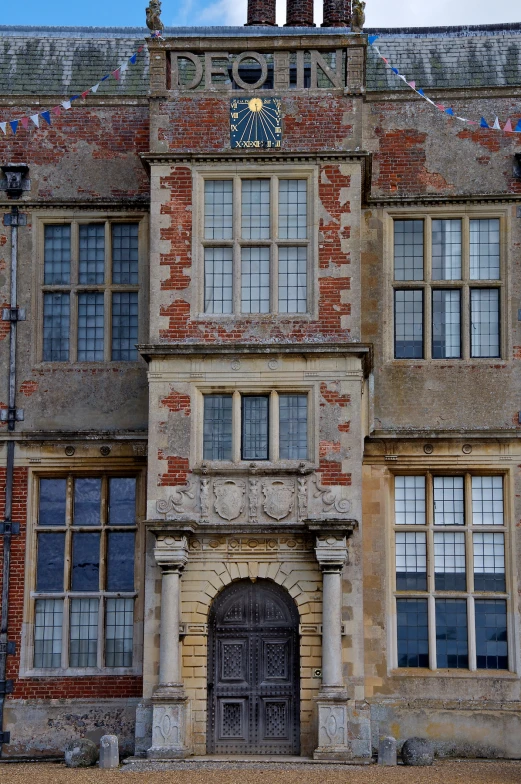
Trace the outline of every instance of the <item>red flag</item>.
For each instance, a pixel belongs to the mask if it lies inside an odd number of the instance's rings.
[[[23,117],[25,118],[21,118],[21,122],[23,127],[26,129],[28,128],[29,118],[27,117]]]
[[[85,99],[89,92],[89,90],[87,90],[82,93],[81,94],[82,99]]]
[[[508,133],[509,132],[513,132],[512,124],[510,119],[509,118],[503,128],[503,131]]]
[[[119,80],[120,76],[120,68],[119,68],[112,72],[112,76],[117,80]]]
[[[60,106],[54,106],[51,111],[56,115],[59,116],[61,112],[62,107]]]

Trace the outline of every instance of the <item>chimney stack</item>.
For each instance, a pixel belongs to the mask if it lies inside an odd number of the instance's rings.
[[[276,0],[248,0],[248,9],[247,26],[265,25],[270,26],[276,26]]]
[[[323,27],[346,27],[350,25],[351,17],[351,0],[324,0],[323,13]]]
[[[286,26],[291,27],[311,27],[315,26],[313,16],[313,0],[287,0],[287,11]]]

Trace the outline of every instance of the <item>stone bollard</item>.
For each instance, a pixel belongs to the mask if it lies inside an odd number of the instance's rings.
[[[378,750],[378,765],[383,766],[397,766],[397,752],[396,748],[397,746],[395,738],[391,737],[380,738]]]
[[[96,744],[85,738],[70,741],[66,746],[64,752],[65,766],[74,768],[79,767],[88,767],[94,765],[98,758],[98,750]]]
[[[434,751],[433,744],[427,739],[417,737],[413,737],[405,741],[402,747],[402,760],[404,765],[413,766],[429,766],[433,764],[434,758]]]
[[[118,737],[115,735],[103,735],[100,741],[99,768],[102,769],[111,769],[119,767],[119,758]]]

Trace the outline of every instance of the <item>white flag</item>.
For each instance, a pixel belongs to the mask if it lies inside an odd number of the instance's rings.
[[[91,88],[91,92],[96,93],[100,85],[99,83],[97,84]]]
[[[501,130],[501,128],[499,122],[497,115],[494,122],[492,128],[497,130]]]
[[[39,116],[40,115],[36,114],[30,117],[30,118],[36,127],[39,127]]]
[[[7,122],[0,122],[0,127],[3,133],[6,134],[6,130]]]
[[[71,102],[69,101],[65,101],[61,103],[61,104],[65,110],[67,110],[71,108]]]

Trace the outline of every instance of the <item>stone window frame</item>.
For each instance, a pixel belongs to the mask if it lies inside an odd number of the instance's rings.
[[[134,366],[141,361],[138,354],[134,360],[115,360],[111,359],[112,347],[112,293],[134,292],[138,294],[138,342],[144,342],[147,332],[146,316],[148,309],[148,298],[149,278],[147,266],[148,250],[148,215],[142,211],[98,211],[81,212],[56,211],[39,213],[35,216],[33,228],[33,246],[35,250],[32,304],[39,327],[36,331],[34,350],[34,364],[54,367],[67,367],[74,364],[82,367],[99,366],[110,362],[114,365]],[[71,298],[69,330],[69,359],[64,361],[43,359],[43,294],[52,291],[74,294]],[[78,313],[78,294],[89,291],[104,292],[104,360],[77,360]],[[111,226],[117,223],[138,223],[138,284],[114,284],[111,280],[112,258]],[[64,285],[44,284],[44,238],[46,225],[64,225],[71,224],[71,283]],[[79,224],[105,224],[105,280],[103,284],[79,284],[78,279],[79,251]]]
[[[318,274],[319,242],[318,221],[319,215],[318,192],[319,165],[279,164],[256,161],[255,165],[238,163],[223,165],[202,165],[193,170],[193,214],[192,251],[196,272],[194,278],[196,289],[191,315],[196,321],[221,320],[228,321],[236,319],[249,320],[273,320],[274,317],[291,321],[312,321],[318,319]],[[304,245],[308,248],[307,261],[307,311],[302,313],[278,313],[278,283],[275,250],[279,245],[293,246]],[[272,249],[270,255],[270,311],[266,313],[243,313],[240,309],[241,296],[240,275],[240,249],[244,246],[268,246]],[[206,246],[233,247],[233,312],[229,314],[206,313],[204,309],[204,283],[205,277],[204,250]],[[270,210],[272,230],[270,240],[242,240],[239,236],[241,221],[240,198],[240,179],[268,179],[272,181]],[[277,179],[306,179],[308,183],[307,193],[308,231],[309,235],[306,240],[278,240],[276,233],[278,229],[278,199],[272,198],[277,191],[276,186]],[[230,179],[234,180],[233,193],[233,240],[204,240],[204,183],[208,179],[215,180]]]
[[[390,471],[389,495],[390,535],[388,563],[390,592],[388,616],[389,670],[393,677],[444,677],[467,678],[471,677],[513,679],[518,677],[519,667],[519,657],[517,651],[517,631],[514,617],[516,592],[514,578],[514,567],[511,496],[514,483],[510,472],[484,467],[478,469],[468,466],[446,467],[440,466],[397,469]],[[445,599],[464,598],[467,603],[467,632],[469,668],[436,669],[436,623],[435,598]],[[498,599],[506,602],[508,670],[478,669],[476,665],[476,644],[474,603],[476,599]],[[428,603],[428,639],[429,667],[398,667],[397,599],[426,599]],[[450,533],[454,532],[465,533],[466,586],[465,591],[436,590],[434,583],[434,533]],[[471,590],[474,586],[474,566],[473,533],[490,533],[502,533],[504,537],[505,577],[505,592],[481,591]],[[425,533],[427,546],[427,590],[396,590],[396,536],[396,532]],[[472,525],[471,481],[473,476],[503,477],[503,525]],[[464,477],[464,525],[434,525],[433,481],[435,477]],[[399,476],[425,476],[426,525],[406,523],[398,526],[395,522],[395,479]]]
[[[144,578],[143,572],[145,557],[145,532],[140,522],[145,518],[146,476],[144,470],[123,463],[117,467],[83,467],[75,469],[70,465],[31,471],[28,480],[28,508],[24,581],[24,618],[22,634],[19,677],[24,678],[70,678],[104,676],[141,676],[143,669]],[[69,590],[53,593],[36,592],[37,547],[39,495],[39,480],[48,478],[68,480],[67,497],[67,507],[71,505],[69,477],[108,477],[136,477],[136,525],[115,526],[119,530],[132,531],[136,534],[134,557],[135,589],[131,592],[100,591],[94,592],[73,592]],[[68,657],[69,637],[69,599],[71,595],[75,598],[126,598],[134,598],[133,639],[133,666],[115,667],[102,666],[84,667],[34,668],[34,659],[35,601],[40,598],[65,599],[64,605],[62,635],[62,663]],[[98,618],[98,664],[103,658],[105,639],[105,603],[102,601]],[[44,532],[58,533],[66,529],[59,526],[43,527]],[[98,526],[81,527],[82,531],[98,531]],[[100,553],[100,564],[105,554]],[[65,556],[66,562],[68,557],[66,548]]]
[[[508,305],[510,290],[509,267],[510,263],[509,236],[509,219],[512,207],[506,206],[502,207],[485,205],[446,205],[388,209],[384,211],[384,246],[385,294],[387,318],[386,322],[389,326],[384,335],[385,360],[401,364],[422,363],[438,363],[475,364],[506,361],[511,355],[511,332]],[[499,357],[471,357],[470,352],[470,292],[472,288],[499,289]],[[462,292],[460,310],[461,357],[432,358],[432,293],[434,289],[452,290],[457,289]],[[396,290],[421,290],[423,298],[423,358],[395,358],[395,312],[394,294]],[[500,223],[500,279],[496,281],[471,280],[469,276],[469,223],[471,219],[482,219],[497,218]],[[431,225],[435,219],[462,220],[462,280],[432,280]],[[424,220],[424,280],[404,281],[394,279],[394,220]]]
[[[285,467],[296,470],[301,463],[318,466],[318,439],[319,409],[318,388],[312,384],[269,384],[264,383],[254,384],[250,383],[217,385],[209,384],[198,384],[195,390],[195,415],[192,419],[191,443],[192,447],[192,464],[199,468],[203,463],[208,467],[219,469],[236,469],[248,470],[253,461],[242,459],[241,449],[242,445],[241,396],[246,395],[264,395],[269,397],[269,459],[254,461],[264,469]],[[308,443],[308,458],[295,459],[281,460],[279,456],[279,433],[278,396],[286,394],[308,394],[308,419],[307,423]],[[211,394],[232,394],[232,460],[203,460],[203,449],[204,396]]]

